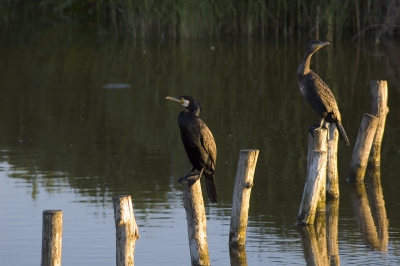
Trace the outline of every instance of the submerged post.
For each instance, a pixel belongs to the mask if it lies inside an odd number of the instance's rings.
[[[206,220],[204,204],[201,187],[199,180],[189,187],[187,180],[184,179],[180,182],[183,188],[183,202],[186,213],[188,232],[189,245],[191,260],[191,265],[210,265],[209,253],[208,248],[206,228]]]
[[[381,144],[383,137],[386,120],[386,117],[389,111],[387,104],[388,100],[388,92],[387,83],[384,79],[379,81],[370,81],[372,100],[372,107],[371,114],[378,117],[379,119],[375,135],[373,142],[369,159],[369,163],[374,166],[380,166],[380,158]]]
[[[348,180],[350,182],[359,182],[364,180],[364,177],[372,144],[378,123],[378,117],[366,113],[363,118],[353,152],[350,166],[350,170]]]
[[[234,191],[233,198],[231,220],[230,224],[229,243],[231,245],[244,245],[245,243],[248,218],[248,214],[251,190],[253,183],[254,174],[259,152],[259,150],[253,149],[246,150],[240,150],[239,159],[236,175]]]
[[[134,250],[136,241],[139,237],[139,233],[137,225],[135,219],[133,211],[131,196],[127,195],[123,195],[119,196],[112,197],[113,202],[115,223],[116,231],[116,266],[134,266]]]
[[[62,229],[63,215],[61,210],[43,210],[42,233],[42,247],[41,262],[41,266],[61,266],[62,250]]]

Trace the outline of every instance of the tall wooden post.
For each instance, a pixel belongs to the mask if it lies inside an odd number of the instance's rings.
[[[42,233],[42,245],[41,266],[61,266],[62,250],[62,234],[63,218],[63,214],[61,210],[43,210]]]
[[[229,245],[245,245],[247,227],[248,219],[248,214],[251,190],[253,183],[254,174],[259,152],[259,150],[253,149],[246,150],[240,150],[239,159],[236,175],[232,207],[229,238]]]
[[[113,202],[115,223],[116,231],[116,266],[134,266],[134,252],[136,240],[139,238],[139,233],[137,225],[134,216],[132,203],[131,196],[127,195],[123,195],[119,196],[112,197]]]
[[[327,167],[326,193],[327,197],[332,198],[339,198],[339,184],[338,171],[337,158],[338,142],[339,134],[335,124],[329,124],[329,134],[330,138],[328,141]]]
[[[350,171],[348,179],[349,182],[360,182],[364,180],[365,173],[368,161],[368,159],[374,137],[378,123],[378,117],[368,114],[364,114],[364,116],[360,128],[353,152],[352,158],[351,160]]]
[[[372,100],[372,107],[371,114],[378,117],[379,119],[375,135],[373,142],[369,159],[369,163],[374,166],[380,166],[380,158],[381,144],[383,137],[386,120],[386,117],[389,111],[387,104],[388,100],[388,93],[387,82],[383,80],[379,81],[370,81]]]
[[[209,253],[208,248],[206,228],[206,220],[204,204],[201,187],[199,180],[189,187],[187,180],[184,179],[180,182],[183,188],[183,202],[186,213],[188,232],[189,245],[191,260],[191,265],[210,265]]]

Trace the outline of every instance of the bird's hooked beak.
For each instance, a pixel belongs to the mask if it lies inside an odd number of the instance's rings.
[[[182,106],[187,107],[189,105],[189,101],[185,99],[182,97],[176,97],[166,96],[165,99],[170,100],[176,101],[177,102],[181,104]]]
[[[322,42],[317,45],[317,49],[319,49],[323,47],[323,46],[330,45],[330,43],[328,42]]]

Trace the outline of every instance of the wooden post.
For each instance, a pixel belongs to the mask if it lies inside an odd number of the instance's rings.
[[[317,211],[317,208],[321,200],[325,202],[325,197],[320,195],[325,195],[326,173],[327,153],[324,151],[320,151],[314,150],[312,156],[312,158],[310,163],[305,185],[303,192],[303,195],[297,219],[297,224],[302,225],[313,224],[315,219],[315,215]]]
[[[307,165],[307,172],[308,170],[308,166],[311,162],[314,150],[324,151],[325,153],[328,149],[327,138],[327,131],[325,128],[315,129],[313,135],[309,134],[308,139],[308,144]]]
[[[259,152],[259,150],[253,149],[246,150],[240,150],[239,159],[237,168],[233,198],[231,218],[230,226],[229,241],[229,245],[245,245],[247,227],[248,219],[248,214],[251,190],[253,183],[254,174]]]
[[[136,241],[139,237],[139,233],[137,225],[134,216],[132,203],[131,196],[127,195],[118,196],[112,197],[113,202],[115,223],[116,231],[116,266],[134,266],[134,250]]]
[[[41,266],[61,266],[62,250],[62,236],[63,214],[61,210],[43,210],[42,233],[42,247],[41,262]]]
[[[326,193],[327,197],[332,198],[339,198],[339,184],[338,173],[337,158],[338,142],[339,134],[335,124],[331,123],[333,124],[329,124],[329,135],[330,139],[328,141],[327,167],[327,172]]]
[[[378,117],[379,119],[375,135],[373,142],[369,159],[369,163],[374,166],[380,166],[380,158],[381,144],[383,137],[386,120],[386,117],[389,111],[387,104],[388,100],[388,93],[387,82],[383,80],[379,81],[372,81],[370,82],[372,98],[372,107],[371,114]]]
[[[309,133],[308,144],[307,167],[307,173],[305,186],[303,192],[303,197],[301,202],[297,220],[297,225],[313,224],[315,219],[315,215],[317,211],[325,211],[326,195],[326,177],[327,155],[327,129],[321,128],[314,131],[313,136]]]
[[[369,155],[374,137],[379,120],[378,117],[368,114],[364,114],[364,116],[360,127],[358,136],[355,145],[351,161],[350,170],[348,181],[351,182],[359,182],[363,181],[365,174],[366,169]]]
[[[208,248],[206,229],[206,220],[204,204],[201,187],[199,180],[189,187],[187,180],[184,179],[180,182],[183,188],[183,202],[186,213],[188,232],[189,245],[191,260],[191,265],[210,265],[209,253]]]

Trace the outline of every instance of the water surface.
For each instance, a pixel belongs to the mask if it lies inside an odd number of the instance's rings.
[[[61,209],[64,214],[63,243],[63,265],[113,265],[115,261],[115,234],[111,196],[129,194],[133,198],[135,215],[141,236],[136,245],[135,260],[137,265],[190,265],[185,214],[181,198],[181,187],[176,181],[191,168],[181,143],[177,123],[177,115],[183,108],[177,104],[164,100],[164,96],[192,95],[201,101],[203,109],[201,116],[213,132],[218,148],[217,170],[216,175],[220,203],[213,205],[205,197],[209,249],[212,265],[230,265],[228,241],[231,203],[239,149],[255,148],[260,150],[251,197],[246,249],[247,265],[299,265],[312,264],[312,253],[307,246],[307,234],[295,226],[306,174],[307,126],[319,120],[301,96],[296,79],[296,71],[308,40],[284,43],[274,40],[267,42],[245,42],[238,40],[214,41],[161,41],[133,42],[96,36],[91,29],[55,27],[20,38],[8,33],[0,44],[0,136],[0,213],[0,265],[31,265],[40,263],[42,210]],[[388,79],[390,107],[382,149],[381,182],[384,207],[389,223],[387,244],[375,245],[360,225],[351,188],[346,182],[353,146],[339,145],[340,200],[338,207],[337,260],[343,265],[392,265],[400,263],[399,169],[400,100],[398,43],[386,43],[374,48],[367,41],[359,46],[347,41],[324,47],[313,60],[312,68],[325,80],[336,96],[350,142],[354,145],[363,114],[371,111],[370,80]],[[316,231],[319,240],[323,239],[324,230]],[[319,254],[313,257],[327,259]]]

